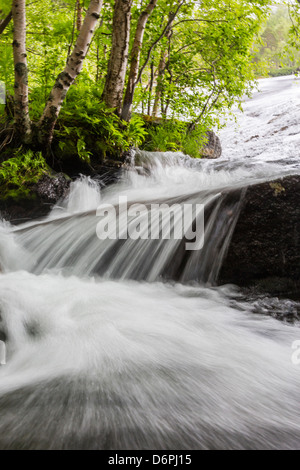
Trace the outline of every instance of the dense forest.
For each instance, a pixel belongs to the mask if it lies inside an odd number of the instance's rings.
[[[20,0],[11,2],[0,1],[0,75],[2,86],[0,157],[2,162],[0,176],[2,185],[9,192],[28,180],[29,184],[46,171],[49,164],[56,170],[69,168],[71,161],[89,165],[103,162],[107,160],[120,161],[126,151],[135,146],[150,150],[180,150],[193,157],[200,157],[207,130],[217,128],[223,121],[222,117],[246,94],[250,94],[254,86],[254,78],[275,69],[297,64],[296,43],[286,46],[291,28],[292,14],[298,20],[293,8],[281,7],[270,10],[270,0],[225,0],[220,3],[209,0],[197,1],[177,0],[123,1],[46,0],[42,2]],[[290,62],[291,51],[295,58]]]

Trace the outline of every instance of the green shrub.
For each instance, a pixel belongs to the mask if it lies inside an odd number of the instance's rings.
[[[97,88],[80,84],[70,89],[65,103],[59,117],[55,138],[59,143],[59,148],[63,151],[67,151],[66,147],[70,141],[75,145],[78,156],[85,161],[89,161],[91,155],[96,154],[100,151],[104,154],[117,155],[133,146],[140,146],[144,140],[147,133],[144,122],[140,116],[133,116],[129,124],[123,121],[115,114],[114,109],[107,109],[101,98],[101,93]]]
[[[195,130],[191,132],[186,133],[182,143],[182,151],[186,154],[193,158],[201,158],[202,154],[201,150],[206,142],[207,138],[205,130],[200,127],[202,126],[197,126]]]
[[[184,138],[186,131],[186,125],[187,124],[173,121],[162,121],[159,123],[150,124],[150,127],[148,131],[148,136],[146,144],[144,149],[151,151],[159,151],[163,152],[170,151],[178,151],[182,150],[182,142]]]
[[[295,67],[283,67],[275,70],[271,70],[269,73],[269,74],[271,77],[275,77],[291,75],[295,73]]]
[[[195,130],[190,132],[188,127],[188,123],[172,120],[166,120],[159,123],[149,123],[148,137],[144,147],[146,150],[153,151],[160,151],[164,152],[169,151],[180,151],[194,158],[201,158],[201,149],[205,142],[205,130],[200,125],[196,126]]]
[[[5,197],[21,195],[27,195],[30,191],[30,186],[38,181],[42,175],[48,172],[48,168],[41,152],[34,152],[30,150],[24,151],[22,147],[15,151],[13,156],[0,164],[0,186],[2,197]]]

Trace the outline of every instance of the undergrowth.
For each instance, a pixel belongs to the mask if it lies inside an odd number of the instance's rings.
[[[201,150],[207,139],[206,134],[204,129],[198,126],[193,131],[189,131],[188,123],[171,120],[165,120],[156,125],[153,125],[149,127],[147,139],[143,148],[149,151],[159,151],[163,152],[170,151],[180,151],[194,158],[202,158]]]
[[[21,196],[27,196],[30,192],[30,187],[40,179],[44,174],[48,172],[48,168],[44,158],[41,152],[34,152],[31,150],[24,150],[22,146],[13,153],[11,157],[1,163],[0,164],[0,189],[2,198]]]
[[[113,109],[107,109],[101,98],[101,93],[96,87],[92,88],[82,83],[71,88],[60,114],[55,132],[55,138],[54,143],[57,142],[58,148],[61,154],[77,154],[80,159],[89,162],[91,155],[104,157],[108,156],[120,156],[121,153],[132,147],[137,147],[141,146],[147,134],[143,120],[139,115],[134,115],[129,123],[121,120],[115,113]]]
[[[105,158],[119,159],[123,152],[133,147],[138,147],[151,151],[180,151],[195,158],[201,157],[201,149],[205,141],[205,130],[200,126],[190,133],[187,122],[164,119],[155,122],[140,115],[134,115],[129,123],[122,121],[115,113],[113,109],[107,109],[102,100],[101,91],[95,86],[81,81],[73,86],[70,90],[61,111],[55,131],[52,148],[52,153],[59,160],[77,157],[89,164],[91,157],[99,159],[100,164]],[[22,146],[16,149],[12,144],[1,150],[0,165],[0,189],[2,198],[25,196],[30,194],[32,185],[38,181],[43,174],[50,172],[42,152],[26,149]],[[33,122],[37,121],[42,111],[43,98],[38,88],[31,93],[30,112]],[[6,131],[7,123],[1,121],[1,128]],[[4,113],[1,120],[5,119]]]
[[[280,68],[271,70],[270,72],[269,70],[269,76],[274,77],[286,76],[294,74],[296,71],[296,67],[282,67]]]

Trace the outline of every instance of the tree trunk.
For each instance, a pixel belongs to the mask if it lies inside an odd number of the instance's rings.
[[[80,0],[77,0],[76,7],[76,12],[77,18],[76,25],[77,31],[80,31],[82,26],[82,5]]]
[[[11,10],[4,20],[0,22],[0,35],[1,35],[10,22],[12,18],[12,12]]]
[[[26,0],[13,0],[12,7],[12,15],[14,23],[13,42],[14,70],[15,70],[14,101],[14,112],[15,128],[16,132],[23,142],[29,142],[31,135],[31,122],[29,117],[28,100],[28,75],[26,47]]]
[[[124,88],[128,59],[128,55],[130,35],[130,24],[132,0],[115,0],[113,22],[112,45],[108,66],[108,69],[103,94],[103,99],[106,105],[110,108],[115,108],[118,115],[121,113]]]
[[[122,119],[128,122],[131,116],[132,106],[135,88],[137,84],[137,79],[139,70],[140,56],[142,47],[145,28],[148,20],[151,14],[156,6],[158,0],[150,0],[150,1],[146,8],[140,15],[138,22],[133,44],[131,52],[131,59],[129,76],[123,104],[122,114],[121,115]]]
[[[166,61],[168,54],[168,50],[166,49],[162,54],[159,65],[158,76],[157,84],[155,94],[155,99],[153,107],[152,116],[153,117],[157,117],[158,109],[160,103],[163,87],[163,78],[165,71],[166,65]]]
[[[63,72],[58,75],[56,82],[52,90],[42,116],[38,124],[39,136],[38,135],[39,143],[49,146],[53,137],[53,131],[63,102],[70,87],[74,82],[76,78],[82,70],[83,62],[86,55],[98,20],[100,16],[103,0],[91,0],[81,30],[71,55]]]
[[[150,68],[151,68],[150,80],[149,87],[149,96],[148,100],[147,115],[150,116],[151,112],[151,108],[152,94],[154,79],[155,75],[154,74],[154,64],[152,60],[151,64]]]

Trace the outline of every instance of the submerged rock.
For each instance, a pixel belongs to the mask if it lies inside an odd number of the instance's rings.
[[[300,176],[295,175],[269,182],[249,186],[245,194],[243,204],[228,251],[219,276],[219,283],[233,283],[242,286],[254,286],[257,290],[269,292],[273,295],[286,295],[300,298]]]

